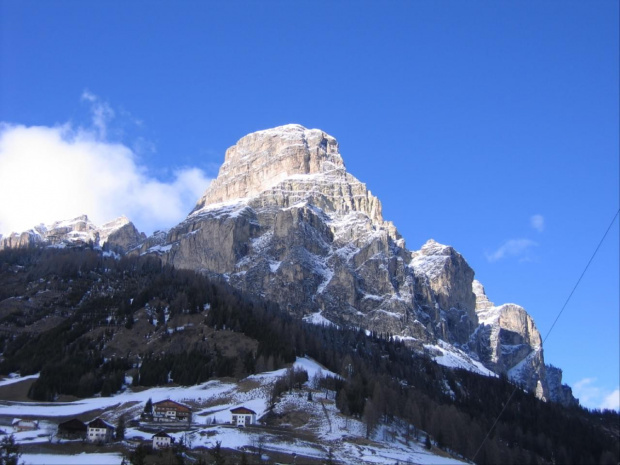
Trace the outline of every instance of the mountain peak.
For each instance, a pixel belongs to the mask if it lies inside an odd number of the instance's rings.
[[[335,138],[318,129],[309,129],[297,124],[290,124],[252,133],[243,137],[233,146],[226,151],[225,160],[216,179],[198,202],[194,211],[198,210],[209,204],[225,203],[238,199],[254,197],[293,176],[301,176],[321,174],[337,171],[345,172],[345,166],[338,149],[338,143]]]
[[[25,232],[11,234],[5,238],[0,236],[0,250],[4,249],[25,247],[37,244],[63,248],[69,246],[81,246],[90,244],[99,247],[105,246],[113,250],[124,253],[131,248],[136,246],[147,237],[138,231],[130,220],[124,216],[119,217],[99,227],[90,221],[87,215],[81,215],[71,219],[54,221],[50,224],[40,224]]]

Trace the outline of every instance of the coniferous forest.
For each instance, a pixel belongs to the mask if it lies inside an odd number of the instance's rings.
[[[290,317],[273,304],[232,289],[224,282],[193,272],[166,267],[155,256],[111,258],[91,249],[31,249],[0,251],[0,375],[18,372],[22,375],[41,373],[27,395],[34,400],[52,401],[64,396],[87,397],[97,394],[108,397],[119,390],[130,374],[135,386],[151,386],[168,384],[191,385],[217,377],[241,378],[257,372],[282,368],[299,356],[308,355],[342,377],[322,379],[323,386],[337,393],[336,402],[341,413],[364,420],[369,435],[380,423],[403,427],[412,440],[421,438],[420,431],[429,432],[436,444],[477,463],[532,464],[617,464],[619,457],[619,415],[612,411],[592,411],[579,407],[568,408],[536,399],[534,395],[517,388],[506,379],[485,377],[463,370],[444,368],[387,334],[368,334],[361,330],[311,325]],[[107,351],[111,340],[121,337],[133,338],[146,308],[150,329],[139,337],[158,338],[158,345],[142,344],[111,356]],[[180,335],[171,323],[180,317],[195,318],[194,332]],[[231,343],[225,347],[216,337],[223,332]],[[505,409],[495,427],[490,429],[501,410]]]

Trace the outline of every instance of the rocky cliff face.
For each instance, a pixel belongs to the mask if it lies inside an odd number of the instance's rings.
[[[453,345],[463,356],[478,359],[495,372],[508,374],[545,398],[561,398],[547,382],[540,336],[528,314],[520,307],[511,304],[495,307],[485,296],[481,285],[474,281],[474,272],[461,255],[452,248],[430,240],[418,251],[409,251],[393,224],[383,219],[379,200],[358,180],[347,172],[336,140],[322,131],[294,124],[249,134],[228,150],[217,179],[210,186],[184,222],[142,245],[142,253],[157,252],[164,261],[178,267],[198,270],[222,276],[237,288],[264,296],[296,316],[310,320],[352,326],[397,336],[418,347],[443,341]]]
[[[347,172],[336,139],[320,130],[289,125],[249,134],[228,150],[217,179],[210,186],[186,219],[168,231],[159,231],[145,239],[125,217],[97,228],[85,216],[0,239],[0,248],[26,246],[38,243],[57,246],[91,244],[121,253],[155,253],[166,263],[223,277],[235,287],[275,302],[293,315],[311,322],[351,326],[398,337],[420,350],[426,351],[440,363],[467,368],[480,373],[504,373],[544,398],[567,404],[575,402],[569,387],[561,385],[561,370],[545,366],[541,337],[531,318],[523,308],[513,304],[495,306],[487,297],[481,284],[474,280],[474,272],[463,257],[451,247],[430,240],[417,251],[409,251],[393,223],[383,220],[381,202],[358,180]]]
[[[561,384],[562,373],[559,369],[545,365],[541,336],[529,314],[520,306],[513,304],[504,304],[497,307],[489,300],[481,283],[474,279],[473,288],[476,298],[476,311],[480,325],[470,339],[470,348],[472,352],[477,353],[485,365],[497,373],[503,373],[537,394],[541,398],[554,400],[565,405],[577,404],[569,387]]]
[[[59,247],[92,245],[94,247],[99,247],[122,254],[137,246],[147,238],[143,233],[139,233],[133,224],[125,217],[121,217],[98,227],[91,222],[85,214],[70,220],[57,221],[49,225],[39,225],[28,231],[20,233],[15,233],[0,239],[0,249],[27,247],[38,245]]]
[[[346,171],[335,139],[319,130],[308,130],[296,124],[248,135],[228,151],[220,173],[187,219],[169,232],[166,243],[171,247],[162,258],[178,267],[205,270],[223,275],[235,286],[268,297],[301,318],[319,311],[335,323],[367,327],[381,332],[412,335],[425,329],[412,328],[408,323],[415,312],[413,305],[414,279],[409,267],[410,255],[405,250],[403,241],[392,224],[383,220],[380,203],[363,184]]]

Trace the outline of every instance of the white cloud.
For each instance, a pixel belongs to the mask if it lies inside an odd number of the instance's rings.
[[[115,114],[111,107],[106,102],[102,102],[98,97],[87,90],[82,93],[81,100],[91,103],[92,123],[97,132],[99,139],[105,140],[107,136],[107,131],[108,123],[114,118]]]
[[[620,410],[620,388],[617,388],[611,393],[605,397],[600,405],[600,409]]]
[[[589,406],[596,405],[597,401],[601,396],[599,388],[594,385],[596,378],[584,378],[574,384],[573,388],[573,392],[583,406]]]
[[[95,224],[101,224],[121,215],[129,217],[139,229],[149,233],[155,229],[171,227],[184,218],[193,207],[210,182],[203,171],[196,168],[180,168],[175,171],[171,182],[163,182],[149,175],[147,168],[137,163],[135,153],[125,145],[105,140],[108,124],[115,113],[92,94],[85,92],[81,98],[92,103],[92,129],[75,128],[69,124],[54,127],[13,125],[4,123],[0,125],[0,234],[26,230],[35,225],[87,214]]]
[[[490,253],[486,253],[486,257],[489,262],[494,262],[509,257],[518,257],[522,261],[526,261],[531,260],[530,251],[532,247],[538,246],[537,242],[527,239],[512,239],[506,241],[496,250]]]
[[[532,228],[539,232],[543,232],[545,228],[545,220],[543,216],[539,214],[537,214],[530,217],[530,224]]]
[[[573,393],[579,400],[581,405],[589,408],[606,409],[611,409],[620,410],[620,388],[616,388],[613,392],[609,392],[609,390],[601,388],[595,384],[597,380],[596,378],[585,378],[573,384]]]

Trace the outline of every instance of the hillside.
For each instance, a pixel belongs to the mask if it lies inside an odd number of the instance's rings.
[[[239,461],[244,452],[252,462],[261,456],[264,462],[276,460],[288,463],[296,456],[297,463],[320,463],[331,454],[334,461],[345,463],[389,463],[400,462],[456,464],[461,462],[427,450],[412,435],[407,439],[398,425],[377,429],[371,440],[365,438],[365,425],[357,419],[348,419],[339,412],[334,402],[335,392],[321,389],[320,377],[337,376],[308,359],[298,359],[293,366],[295,370],[305,370],[310,378],[300,387],[281,393],[271,409],[271,393],[277,380],[287,376],[285,369],[250,376],[237,382],[216,380],[190,387],[153,388],[136,392],[129,388],[113,397],[85,399],[71,403],[45,404],[12,403],[0,406],[0,417],[18,415],[38,418],[44,422],[41,436],[32,432],[16,433],[15,437],[29,453],[27,457],[35,463],[47,454],[59,453],[75,442],[62,440],[55,437],[50,440],[47,435],[55,429],[48,427],[61,418],[86,417],[96,414],[112,424],[117,424],[120,417],[139,418],[148,399],[155,401],[170,399],[192,406],[194,411],[192,425],[180,431],[168,431],[177,443],[185,442],[187,457],[209,458],[208,450],[214,448],[218,442],[230,461]],[[129,455],[132,447],[149,442],[157,427],[141,426],[127,427],[124,440],[117,445]],[[262,420],[256,425],[244,428],[230,427],[230,409],[241,405],[254,410]],[[308,400],[308,393],[313,393],[313,400]],[[157,453],[151,459],[157,459]]]
[[[176,270],[151,256],[115,258],[88,248],[6,250],[0,253],[0,314],[3,336],[0,369],[3,374],[38,375],[27,393],[37,404],[2,402],[0,413],[5,419],[28,411],[56,424],[68,415],[84,415],[87,421],[101,414],[113,422],[126,410],[133,417],[145,397],[205,398],[204,384],[230,393],[213,404],[197,401],[198,436],[207,417],[224,411],[234,405],[249,403],[258,412],[267,413],[262,378],[273,381],[274,375],[260,375],[282,369],[306,355],[339,377],[327,378],[314,393],[314,408],[299,410],[299,398],[305,406],[309,385],[275,403],[273,411],[264,417],[268,425],[280,428],[282,438],[300,440],[309,457],[320,458],[338,438],[325,433],[326,426],[315,402],[325,397],[333,434],[349,436],[350,449],[334,449],[334,457],[341,462],[368,460],[382,454],[394,461],[420,450],[414,434],[422,441],[428,433],[434,440],[434,452],[447,451],[471,459],[513,389],[505,377],[483,376],[464,369],[444,367],[433,362],[427,353],[416,351],[397,338],[359,330],[304,323],[263,299],[240,293],[227,284],[190,271]],[[517,391],[497,426],[475,461],[481,463],[552,463],[559,453],[571,463],[611,463],[617,454],[618,414],[600,414],[541,401],[532,394]],[[399,444],[400,457],[385,455],[385,439]],[[453,360],[450,347],[432,355]],[[228,429],[215,433],[226,446]],[[351,426],[347,433],[337,429],[343,421]],[[401,444],[409,436],[410,447]]]

